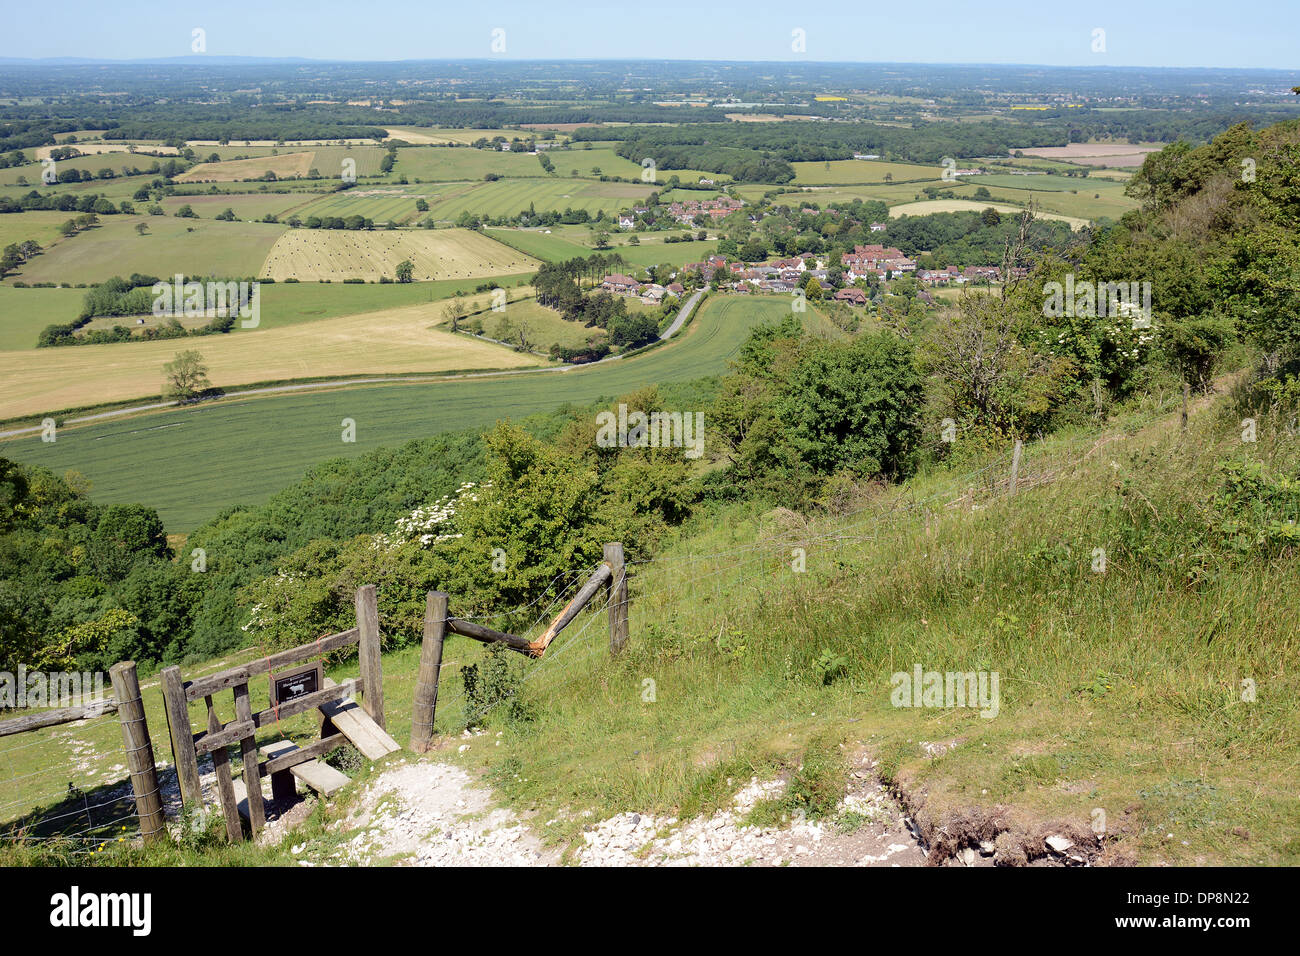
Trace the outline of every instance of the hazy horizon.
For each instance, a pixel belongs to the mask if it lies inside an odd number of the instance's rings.
[[[1300,48],[1300,30],[1293,8],[1283,0],[1259,0],[1248,18],[1224,17],[1218,4],[1205,0],[1144,5],[1102,0],[1083,11],[1071,7],[1052,13],[1027,0],[995,0],[947,5],[885,20],[855,4],[833,3],[795,12],[770,0],[756,0],[740,10],[702,8],[679,0],[665,0],[653,7],[654,20],[635,8],[620,11],[589,3],[558,4],[541,12],[534,4],[505,0],[489,8],[433,9],[410,0],[397,0],[382,10],[359,18],[354,4],[330,0],[321,3],[285,2],[274,6],[238,0],[196,14],[148,0],[122,0],[105,19],[101,5],[75,0],[61,6],[58,30],[51,30],[46,10],[14,8],[0,46],[0,58],[19,61],[68,60],[131,62],[181,59],[193,54],[194,30],[203,30],[204,53],[208,58],[292,59],[346,63],[492,60],[529,61],[607,61],[640,60],[699,62],[955,65],[1285,70]]]

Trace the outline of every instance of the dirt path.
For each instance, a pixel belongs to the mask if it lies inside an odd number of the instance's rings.
[[[902,813],[865,761],[852,775],[833,821],[792,820],[768,829],[743,824],[744,817],[759,800],[781,795],[785,781],[737,780],[732,806],[690,821],[631,812],[583,823],[582,840],[566,862],[587,866],[920,866],[926,858]],[[315,854],[309,845],[296,846],[301,865],[366,865],[387,859],[409,866],[550,866],[562,863],[561,849],[546,845],[540,834],[560,821],[523,817],[496,803],[491,792],[459,767],[438,761],[409,758],[386,769],[365,787],[353,812],[330,827],[351,837],[340,845]]]

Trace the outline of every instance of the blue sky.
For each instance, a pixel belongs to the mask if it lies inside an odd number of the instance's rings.
[[[1234,4],[1204,0],[1095,0],[1085,3],[1044,0],[941,0],[927,3],[853,2],[780,3],[763,0],[734,5],[666,0],[638,3],[493,0],[449,3],[444,0],[389,0],[375,3],[226,0],[203,3],[161,3],[156,0],[64,0],[57,4],[14,4],[6,11],[0,57],[90,56],[112,59],[189,55],[193,28],[204,28],[209,55],[290,56],[345,60],[471,58],[491,56],[492,30],[505,30],[505,56],[514,59],[624,58],[1019,63],[1092,66],[1300,67],[1300,11],[1295,0],[1248,0]],[[806,52],[798,54],[791,49],[793,30],[805,30]],[[1093,52],[1093,30],[1105,30],[1105,53]]]

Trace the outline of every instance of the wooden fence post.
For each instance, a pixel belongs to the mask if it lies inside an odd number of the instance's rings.
[[[1023,445],[1022,440],[1016,439],[1014,447],[1009,486],[1009,493],[1013,496],[1016,494],[1018,481],[1018,473],[1022,455]]]
[[[1180,426],[1182,431],[1186,431],[1188,426],[1189,412],[1190,386],[1189,382],[1183,382],[1183,397]]]
[[[411,734],[409,747],[413,752],[424,753],[429,750],[434,730],[438,685],[446,628],[448,605],[448,594],[441,592],[428,592],[426,599],[426,611],[424,619],[420,664],[414,695]]]
[[[174,765],[176,769],[183,805],[202,806],[203,797],[193,735],[182,677],[179,666],[173,665],[161,670],[161,678]]]
[[[604,559],[610,566],[612,572],[608,586],[609,602],[609,631],[611,656],[616,656],[626,644],[629,635],[628,594],[624,554],[622,543],[606,543],[604,547]]]
[[[144,712],[135,664],[132,660],[118,663],[110,667],[110,677],[117,703],[131,784],[134,794],[142,838],[146,844],[154,843],[165,836],[164,819],[153,751]]]
[[[357,624],[359,631],[359,662],[364,694],[362,702],[363,709],[380,727],[385,729],[380,639],[378,621],[376,590],[374,585],[365,585],[357,590],[355,597]]]

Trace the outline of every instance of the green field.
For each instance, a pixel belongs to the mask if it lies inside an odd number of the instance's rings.
[[[351,189],[314,200],[294,210],[297,215],[304,219],[310,216],[330,216],[344,218],[357,215],[372,219],[377,223],[395,222],[404,224],[422,214],[417,214],[416,201],[422,194],[419,187],[359,185]]]
[[[134,272],[162,276],[179,272],[199,276],[251,276],[257,274],[276,239],[287,229],[283,225],[141,216],[116,215],[102,217],[100,226],[65,241],[25,265],[19,278],[28,282],[99,282],[116,275],[125,276]],[[143,222],[149,229],[144,236],[136,234],[135,224]]]
[[[97,174],[104,169],[111,170],[116,178],[128,175],[124,170],[137,168],[143,172],[156,162],[166,162],[169,157],[161,157],[123,152],[109,152],[56,161],[55,169],[60,172],[71,169]],[[38,163],[0,169],[0,185],[14,185],[24,180],[27,185],[38,186],[42,185],[43,164]]]
[[[889,182],[913,182],[941,179],[943,167],[904,163],[851,159],[825,162],[796,162],[791,164],[797,173],[793,185],[846,185],[887,183],[886,176],[892,177]]]
[[[626,234],[614,232],[610,236],[612,248],[604,251],[606,255],[616,251],[629,265],[642,267],[667,263],[675,266],[701,261],[716,250],[717,242],[713,240],[664,243],[662,234],[650,233],[640,235],[640,245],[629,245]],[[587,243],[591,233],[584,227],[580,229],[558,227],[549,234],[539,230],[517,229],[490,229],[485,232],[496,239],[540,259],[559,261],[592,255],[596,250]]]
[[[106,503],[146,500],[157,507],[170,531],[188,531],[230,505],[263,501],[298,477],[314,463],[448,430],[491,426],[495,421],[553,409],[567,402],[587,402],[657,382],[684,381],[722,373],[754,325],[790,315],[788,300],[751,297],[727,297],[709,300],[678,338],[642,356],[568,371],[548,371],[426,384],[400,384],[226,401],[63,431],[56,443],[43,443],[38,436],[7,440],[0,447],[0,454],[62,473],[72,468],[90,478],[96,501]],[[342,444],[340,422],[348,416],[357,421],[356,443]]]
[[[160,203],[167,216],[171,216],[184,205],[189,205],[200,219],[212,219],[227,209],[232,209],[238,218],[244,220],[260,220],[269,213],[284,218],[313,201],[312,194],[292,193],[245,193],[166,197]],[[141,203],[137,209],[146,204]]]
[[[454,220],[463,212],[494,217],[516,215],[532,206],[537,211],[573,209],[584,209],[593,214],[602,210],[612,215],[644,199],[655,189],[651,184],[627,183],[604,183],[587,180],[549,177],[545,179],[518,179],[476,184],[453,195],[430,201],[432,215],[439,220]]]
[[[0,285],[0,351],[34,349],[40,332],[45,326],[56,323],[65,323],[75,319],[79,312],[86,294],[85,289],[15,289],[6,285]]]
[[[35,239],[44,249],[60,237],[58,227],[69,219],[79,215],[75,212],[47,211],[42,210],[0,215],[0,249],[10,244]]]

